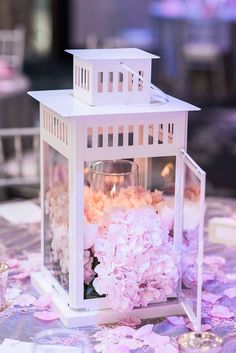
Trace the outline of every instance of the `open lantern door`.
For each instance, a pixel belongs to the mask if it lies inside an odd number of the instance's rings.
[[[180,153],[181,189],[182,215],[180,225],[182,237],[180,241],[181,253],[181,281],[179,291],[179,299],[193,325],[195,331],[200,332],[201,330],[201,304],[202,282],[203,243],[203,232],[205,205],[205,173],[183,149]]]

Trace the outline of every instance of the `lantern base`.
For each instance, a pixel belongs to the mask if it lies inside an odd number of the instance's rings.
[[[48,283],[40,272],[32,273],[31,278],[33,286],[38,290],[40,294],[52,294],[52,304],[54,309],[59,316],[60,319],[65,326],[69,328],[78,327],[89,326],[101,324],[115,323],[125,317],[127,313],[114,311],[110,309],[97,310],[75,309],[70,308],[69,306]],[[135,316],[141,319],[148,319],[176,315],[184,315],[185,312],[178,299],[164,303],[152,304],[147,307],[134,309],[130,312],[128,314],[129,317]]]

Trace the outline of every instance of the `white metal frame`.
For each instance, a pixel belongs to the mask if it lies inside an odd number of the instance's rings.
[[[132,55],[130,55],[130,48],[101,50],[93,50],[93,55],[90,55],[92,51],[70,50],[66,51],[73,55],[73,83],[74,95],[80,100],[90,105],[133,104],[149,104],[150,100],[150,86],[145,85],[144,82],[151,82],[151,69],[152,59],[158,57],[134,48],[132,50]],[[120,80],[120,73],[122,77],[122,83]]]
[[[72,308],[79,310],[93,311],[95,316],[99,314],[96,310],[106,309],[106,321],[109,316],[113,319],[116,315],[112,315],[106,298],[84,299],[83,250],[83,237],[78,238],[76,229],[83,229],[84,222],[83,217],[83,197],[84,173],[84,163],[96,159],[100,160],[131,158],[145,160],[149,157],[176,156],[176,188],[175,201],[174,244],[177,249],[181,243],[181,206],[181,181],[183,177],[181,174],[183,154],[191,170],[195,171],[195,164],[187,155],[182,149],[186,148],[187,138],[187,112],[146,113],[132,114],[120,117],[103,115],[95,122],[93,116],[89,117],[73,118],[66,120],[46,107],[42,105],[40,111],[42,121],[41,128],[42,144],[41,149],[41,164],[43,170],[44,162],[44,155],[43,146],[45,142],[59,152],[68,159],[69,167],[69,192],[70,196],[69,233],[70,244],[69,275],[69,294],[65,291],[43,264],[42,269],[42,275],[47,283],[51,283],[51,287],[58,293],[60,298]],[[191,318],[195,327],[199,327],[198,321],[201,313],[198,305],[198,314],[196,319],[188,305],[183,300],[182,305]],[[148,126],[153,126],[153,133],[155,137],[152,144],[148,143]],[[113,146],[108,146],[108,127],[113,127]],[[88,130],[92,127],[92,138],[96,144],[88,147]],[[118,139],[119,127],[122,127],[123,137],[123,145],[118,147]],[[133,139],[133,145],[128,145],[128,135],[130,125],[134,134]],[[98,131],[102,129],[103,135],[103,146],[98,147]],[[170,139],[168,132],[168,124],[174,124],[174,132]],[[44,205],[44,176],[42,171],[42,205]],[[163,127],[162,143],[159,143],[160,133],[159,128],[161,123]],[[140,144],[138,127],[142,125],[142,144]],[[44,257],[44,236],[42,223],[42,257]],[[160,304],[157,304],[156,316],[160,311]],[[45,214],[42,206],[42,220]],[[202,279],[199,271],[199,284]],[[161,315],[165,314],[162,306]],[[198,290],[201,295],[201,284]],[[71,322],[77,322],[74,318]],[[66,124],[62,130],[63,123]],[[138,313],[140,309],[135,309]],[[63,131],[59,133],[58,129]],[[167,309],[170,310],[170,304]]]
[[[71,277],[76,271],[73,269],[78,269],[83,261],[83,239],[74,238],[77,229],[83,229],[83,220],[79,221],[78,214],[83,214],[83,193],[80,192],[84,185],[83,174],[85,162],[97,159],[103,160],[129,158],[139,159],[142,158],[168,156],[178,156],[178,151],[182,148],[186,148],[186,134],[187,112],[149,113],[131,114],[117,118],[116,116],[100,116],[99,121],[95,122],[93,117],[66,120],[45,106],[41,106],[41,135],[42,141],[52,147],[68,159],[69,167],[70,212],[70,239],[73,239],[71,257]],[[84,307],[85,303],[81,301],[82,299],[83,291],[77,287],[73,289],[72,283],[81,281],[73,281],[70,276],[70,293],[76,293],[71,295],[70,299],[72,307]],[[96,143],[91,148],[87,147],[88,130],[91,126],[93,129],[93,141]],[[103,147],[97,147],[98,128],[103,127]],[[113,146],[108,147],[108,128],[113,127]],[[154,130],[153,135],[154,135],[153,144],[148,143],[148,126],[152,126]],[[133,126],[133,145],[128,145],[128,132],[129,126]],[[118,137],[119,127],[123,128],[123,146],[118,146]],[[174,132],[170,139],[168,132],[168,124],[174,124]],[[162,144],[158,142],[160,124],[164,125],[163,126]],[[50,278],[58,291],[62,290],[55,279]],[[140,144],[138,126],[142,127],[142,144]],[[44,152],[42,145],[41,162],[42,169],[44,165]],[[74,259],[75,255],[74,248],[80,249],[78,258]],[[42,172],[42,206],[44,194],[43,185],[44,176]],[[75,276],[78,279],[82,272],[81,268]],[[89,308],[92,302],[97,300],[90,299]],[[78,292],[81,298],[78,302]],[[176,218],[176,224],[178,224],[177,216]],[[63,130],[61,133],[56,130]],[[70,171],[72,171],[77,171],[77,174]]]
[[[80,284],[83,283],[83,239],[78,239],[76,229],[83,229],[83,193],[80,192],[84,184],[83,175],[85,162],[94,160],[94,156],[100,160],[111,159],[131,158],[138,159],[151,157],[172,156],[176,156],[176,185],[178,182],[178,153],[180,149],[186,147],[186,134],[187,112],[149,113],[143,113],[128,115],[118,119],[114,116],[100,116],[99,122],[95,123],[93,117],[89,117],[78,119],[75,118],[65,122],[62,118],[43,105],[41,108],[41,132],[42,140],[59,152],[68,159],[69,166],[70,213],[70,258],[70,287],[69,296],[48,271],[44,266],[43,272],[55,288],[69,301],[71,306],[78,309],[80,308],[99,309],[107,307],[106,298],[88,299],[83,299],[83,289]],[[93,129],[93,143],[95,140],[95,146],[87,147],[88,131],[91,126]],[[97,144],[98,129],[102,127],[103,131],[103,146],[98,148]],[[60,123],[66,123],[68,137],[66,137],[56,131],[60,128]],[[108,128],[113,127],[113,146],[108,147]],[[131,125],[133,128],[133,145],[128,145],[128,130]],[[153,126],[153,144],[148,144],[148,127]],[[118,146],[118,137],[119,127],[122,127],[123,135],[123,146]],[[176,212],[175,223],[175,234],[179,233],[179,218]],[[170,138],[168,130],[169,124],[173,124],[174,133]],[[140,144],[138,127],[142,126],[142,144]],[[160,134],[159,127],[163,124],[162,143],[159,143]],[[44,202],[43,181],[44,177],[42,172],[42,206]],[[45,152],[41,152],[41,164],[43,169],[44,162],[43,157]],[[175,206],[178,211],[178,194],[176,194]],[[73,250],[77,248],[77,254]],[[77,171],[77,174],[70,171]]]
[[[103,105],[126,104],[132,104],[136,103],[141,104],[149,103],[150,97],[149,87],[146,85],[142,85],[142,90],[139,91],[140,79],[124,68],[120,60],[114,60],[105,64],[102,62],[98,61],[90,63],[79,59],[80,58],[74,57],[74,93],[77,98],[90,105]],[[149,81],[151,76],[151,60],[145,59],[147,60],[138,60],[130,62],[130,60],[125,62],[126,66],[129,65],[133,71],[138,72],[143,71],[145,80]],[[89,72],[89,84],[84,82],[81,85],[82,72],[81,74],[82,69],[86,69],[86,73]],[[123,76],[122,86],[119,81],[119,74],[120,72]],[[99,84],[99,73],[102,73],[102,84]],[[109,76],[110,71],[113,75],[112,83],[110,80]],[[80,80],[80,85],[77,84]],[[132,83],[129,84],[130,79]],[[84,74],[83,76],[83,82],[84,80]]]

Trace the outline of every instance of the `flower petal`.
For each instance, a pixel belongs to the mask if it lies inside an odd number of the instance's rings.
[[[212,326],[209,324],[202,324],[201,327],[201,331],[204,332],[212,329]],[[188,322],[186,325],[186,327],[193,331],[195,331],[194,327],[193,326],[192,322]]]
[[[135,332],[134,337],[135,338],[139,339],[143,339],[152,332],[153,326],[155,325],[151,324],[146,324],[148,325],[145,325],[141,327]]]
[[[23,280],[29,277],[30,277],[30,276],[29,272],[21,272],[21,273],[11,276],[10,279],[21,280]]]
[[[15,258],[14,258],[7,260],[7,264],[10,269],[15,268],[19,266],[19,260]]]
[[[32,315],[35,317],[43,321],[51,321],[55,320],[59,318],[58,314],[54,312],[42,311],[38,312],[36,312]]]
[[[115,334],[123,337],[129,336],[133,337],[136,331],[132,328],[128,326],[117,326],[119,327],[115,327],[113,331]]]
[[[159,335],[154,332],[152,332],[144,338],[144,343],[152,347],[153,348],[159,348],[164,345],[168,344],[170,342],[170,338],[169,336],[165,336]]]
[[[34,305],[39,309],[42,309],[40,310],[47,308],[45,307],[50,307],[51,305],[52,298],[50,298],[52,297],[48,294],[45,295],[38,298]]]
[[[22,294],[20,295],[15,299],[13,304],[15,305],[13,306],[27,307],[35,304],[36,300],[37,299],[33,296],[29,294]]]
[[[185,321],[183,317],[181,316],[169,316],[171,317],[167,317],[167,320],[172,324],[176,326],[180,326],[185,325]]]
[[[109,345],[108,350],[107,348],[107,353],[130,353],[130,351],[127,345],[119,344],[118,345],[112,344],[114,345]]]
[[[158,349],[158,353],[178,353],[179,351],[176,347],[171,344],[166,344],[168,345],[165,345],[161,347]]]
[[[208,302],[212,304],[215,304],[222,296],[223,295],[219,295],[208,292],[204,292],[203,291],[202,296],[203,301]]]
[[[236,296],[236,288],[234,287],[230,288],[229,288],[224,291],[224,295],[225,295],[230,298],[235,298]]]
[[[232,318],[234,315],[234,313],[230,312],[230,310],[226,307],[222,305],[215,305],[211,311],[210,312],[211,315],[216,317],[223,318]]]
[[[220,266],[225,265],[226,262],[225,258],[221,256],[209,255],[210,256],[205,256],[203,261],[205,265],[216,265]]]
[[[135,316],[131,317],[125,317],[119,320],[120,323],[125,325],[130,326],[132,327],[137,326],[141,324],[141,319]]]

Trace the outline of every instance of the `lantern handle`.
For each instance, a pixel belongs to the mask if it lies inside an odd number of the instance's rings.
[[[169,98],[167,94],[165,93],[160,89],[156,86],[150,82],[146,81],[143,76],[140,75],[125,64],[124,65],[121,61],[120,65],[126,70],[131,73],[138,78],[143,81],[144,84],[150,87],[151,90],[153,90],[155,95],[159,98],[160,102],[161,103],[165,103],[169,102]]]

